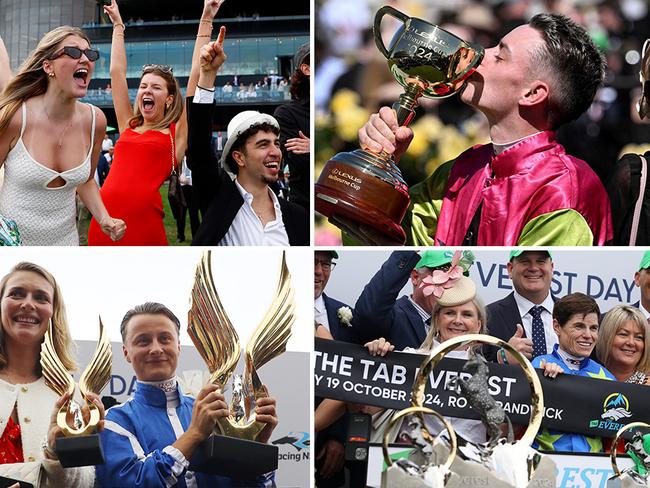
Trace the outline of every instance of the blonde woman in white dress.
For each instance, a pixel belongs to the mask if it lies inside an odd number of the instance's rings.
[[[106,119],[102,112],[94,106],[81,103],[78,99],[85,96],[98,52],[90,48],[89,39],[79,28],[63,26],[47,32],[0,94],[0,165],[4,165],[5,177],[0,194],[0,216],[16,221],[24,245],[79,245],[76,223],[76,194],[100,224],[104,232],[116,241],[126,232],[124,222],[109,215],[104,206],[93,178],[106,126]]]

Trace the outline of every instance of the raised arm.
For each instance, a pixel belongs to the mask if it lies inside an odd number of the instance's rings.
[[[192,62],[190,75],[187,86],[186,97],[190,97],[194,96],[198,78],[199,78],[199,69],[201,65],[201,55],[202,47],[210,42],[212,30],[213,21],[220,7],[224,0],[205,0],[204,6],[199,25],[196,39],[192,56]],[[206,88],[210,87],[198,84]],[[221,43],[223,46],[223,38]],[[221,36],[221,29],[219,34]]]
[[[213,89],[218,71],[226,60],[227,56],[224,51],[223,46],[225,38],[226,30],[225,26],[221,26],[218,35],[217,40],[206,45],[201,49],[200,58],[200,70],[198,78],[198,86],[207,89]]]
[[[0,93],[1,93],[9,81],[11,77],[11,70],[10,66],[8,53],[4,43],[2,37],[0,37]]]
[[[204,6],[199,25],[192,58],[192,67],[186,91],[186,96],[190,97],[194,95],[198,73],[198,68],[194,68],[198,63],[198,58],[202,47],[210,41],[212,29],[212,22],[224,0],[205,0]],[[177,124],[175,139],[177,161],[182,161],[186,153],[188,142],[188,135],[187,112],[186,105],[184,102],[182,115]]]
[[[111,0],[111,4],[103,7],[104,11],[109,17],[113,25],[113,29],[111,49],[110,71],[113,103],[120,133],[128,127],[128,122],[133,114],[133,109],[130,102],[126,77],[127,71],[127,64],[125,44],[125,27],[120,14],[119,9],[115,0]]]

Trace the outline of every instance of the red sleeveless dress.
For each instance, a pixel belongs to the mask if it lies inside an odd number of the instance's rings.
[[[95,219],[91,220],[88,235],[88,246],[118,245],[127,246],[164,246],[168,245],[163,222],[164,214],[160,188],[172,171],[172,143],[169,135],[156,130],[149,130],[141,134],[128,127],[121,135],[115,146],[113,162],[108,175],[100,191],[103,202],[111,217],[122,219],[127,227],[123,238],[115,243],[108,235],[104,234]],[[171,137],[175,136],[175,123],[170,127]]]

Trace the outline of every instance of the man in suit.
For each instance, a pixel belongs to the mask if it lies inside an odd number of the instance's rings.
[[[395,350],[402,350],[407,347],[418,348],[426,336],[430,324],[431,312],[435,299],[433,295],[426,297],[419,286],[423,279],[430,275],[436,269],[448,269],[451,263],[453,251],[424,251],[420,257],[416,251],[394,251],[365,287],[355,305],[353,326],[362,343],[383,337],[395,346]],[[399,293],[410,279],[413,287],[412,295],[397,298]]]
[[[634,282],[636,286],[640,288],[641,297],[640,302],[637,302],[634,306],[638,307],[648,320],[650,321],[650,251],[646,251],[643,256],[639,266],[639,270],[634,274]]]
[[[524,251],[519,250],[510,252],[507,270],[515,290],[502,299],[487,305],[488,333],[507,342],[529,359],[551,352],[558,341],[557,336],[552,327],[554,298],[549,291],[553,274],[553,261],[549,251]],[[501,363],[514,363],[515,359],[508,352],[491,348],[487,353],[488,357]]]
[[[240,112],[228,123],[228,138],[221,156],[221,167],[217,161],[211,146],[212,132],[212,115],[214,108],[214,83],[217,71],[226,58],[223,49],[224,31],[220,31],[218,40],[203,46],[198,84],[193,100],[187,100],[188,134],[187,163],[193,174],[194,187],[203,219],[193,240],[193,245],[309,245],[310,219],[305,209],[275,196],[269,186],[277,181],[281,165],[282,155],[279,145],[279,125],[276,119],[266,114],[250,110]],[[226,168],[234,177],[227,175]]]
[[[314,307],[315,321],[329,330],[334,339],[349,342],[357,342],[353,331],[347,320],[341,318],[345,314],[338,311],[351,308],[344,303],[328,296],[324,292],[332,271],[337,264],[332,260],[339,257],[337,251],[314,251],[314,296],[315,302]],[[346,436],[348,419],[346,414],[327,428],[319,432],[316,441],[316,458],[315,462],[317,486],[328,488],[339,487],[345,485],[345,449],[344,444]]]
[[[314,304],[315,320],[329,330],[334,339],[349,342],[357,342],[357,337],[349,321],[342,317],[346,315],[348,310],[352,314],[351,308],[346,304],[328,296],[324,292],[325,288],[328,282],[332,271],[337,264],[332,259],[338,259],[338,253],[335,251],[315,251],[314,292],[315,306]]]

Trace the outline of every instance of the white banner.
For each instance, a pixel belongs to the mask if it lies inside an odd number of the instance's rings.
[[[551,454],[550,456],[556,464],[557,470],[557,487],[564,488],[606,488],[607,479],[614,475],[608,454]],[[381,446],[372,444],[369,450],[367,486],[371,488],[380,488],[381,482],[381,473],[384,468],[384,461]],[[621,455],[616,457],[619,470],[632,466],[632,460],[625,455]],[[408,450],[400,447],[389,447],[389,454],[394,454]]]
[[[554,268],[551,292],[558,297],[575,292],[583,292],[595,298],[604,313],[616,305],[633,303],[639,300],[639,289],[634,284],[633,278],[643,255],[643,250],[616,250],[587,248],[578,250],[552,250]],[[336,268],[332,272],[326,291],[327,295],[342,301],[353,307],[364,287],[389,256],[391,251],[377,250],[346,250],[338,250],[339,257]],[[507,271],[509,248],[499,250],[481,250],[473,251],[477,259],[470,271],[470,276],[476,284],[480,295],[486,304],[503,298],[513,290]],[[412,294],[412,286],[409,280],[399,295]]]

